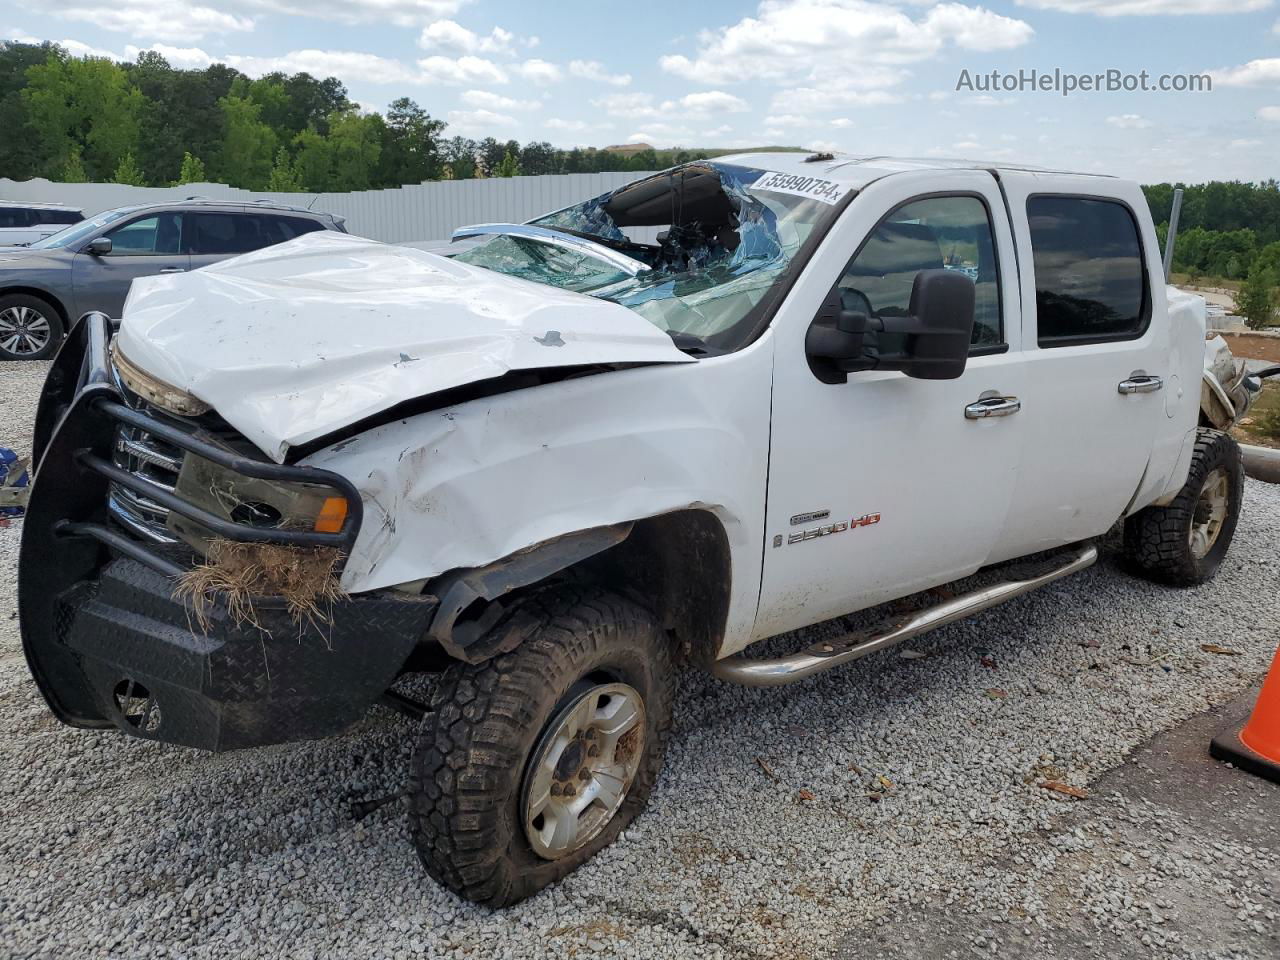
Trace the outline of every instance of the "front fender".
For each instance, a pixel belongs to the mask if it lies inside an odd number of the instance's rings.
[[[767,335],[744,351],[691,364],[643,367],[597,374],[488,397],[383,425],[310,456],[305,462],[346,475],[362,492],[366,520],[343,575],[343,588],[355,592],[425,580],[455,569],[481,567],[539,543],[580,531],[630,522],[689,508],[708,509],[722,521],[730,546],[734,580],[725,643],[740,630],[749,634],[758,600],[766,482],[773,339]]]

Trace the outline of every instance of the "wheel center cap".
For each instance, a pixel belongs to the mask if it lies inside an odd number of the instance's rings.
[[[568,781],[575,778],[586,757],[586,750],[582,740],[575,738],[563,751],[555,766],[555,779],[562,781]]]

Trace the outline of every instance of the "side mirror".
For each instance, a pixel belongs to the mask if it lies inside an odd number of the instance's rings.
[[[99,256],[110,254],[113,246],[111,239],[104,237],[96,237],[86,246],[85,250],[92,255]]]
[[[815,319],[806,336],[806,350],[812,371],[825,383],[846,383],[848,373],[863,370],[897,370],[918,379],[956,379],[965,371],[975,317],[975,288],[972,279],[956,270],[932,269],[918,272],[914,278],[907,316],[869,316],[865,313],[847,310],[835,290]],[[889,343],[900,344],[900,348],[892,351],[885,349]]]

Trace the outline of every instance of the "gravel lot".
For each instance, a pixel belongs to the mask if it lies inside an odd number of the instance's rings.
[[[349,734],[327,741],[217,756],[62,727],[51,717],[28,676],[18,637],[13,583],[20,524],[0,529],[0,771],[0,957],[817,957],[1122,956],[1280,956],[1277,847],[1202,835],[1199,823],[1161,805],[1162,790],[1126,793],[1103,777],[1149,738],[1241,693],[1260,679],[1275,648],[1280,610],[1280,487],[1251,482],[1235,545],[1215,584],[1189,592],[1163,589],[1126,577],[1110,553],[1091,571],[911,643],[921,659],[884,653],[793,688],[750,692],[692,673],[684,676],[671,754],[649,810],[626,837],[558,887],[499,915],[462,903],[429,881],[417,864],[398,805],[353,823],[348,802],[391,792],[402,786],[415,731],[408,720],[377,707]],[[0,365],[0,444],[25,448],[41,365]],[[1272,786],[1250,780],[1218,814],[1225,819],[1277,809]],[[1046,778],[1086,787],[1099,781],[1087,801],[1037,787]],[[1206,654],[1200,644],[1220,644],[1238,656]]]

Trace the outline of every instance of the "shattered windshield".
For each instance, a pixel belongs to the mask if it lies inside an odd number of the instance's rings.
[[[608,249],[562,247],[527,235],[493,235],[454,258],[473,265],[612,301],[636,311],[683,346],[695,344],[721,353],[743,346],[807,239],[824,231],[849,189],[831,181],[703,161],[676,168],[535,220],[529,224],[583,238]],[[610,250],[640,262],[643,268],[633,274],[607,258]]]

